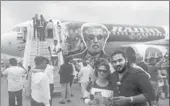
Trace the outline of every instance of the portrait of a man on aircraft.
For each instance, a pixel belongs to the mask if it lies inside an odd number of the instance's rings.
[[[105,46],[106,43],[108,38],[109,38],[109,34],[108,30],[105,26],[101,24],[91,23],[83,23],[85,24],[79,23],[68,23],[70,24],[65,24],[63,28],[63,36],[65,36],[64,39],[65,51],[67,51],[66,56],[78,57],[86,59],[88,58],[92,59],[100,57],[100,58],[106,56],[106,54],[104,50]]]
[[[81,30],[82,31],[81,34],[82,32],[81,36],[83,37],[83,40],[86,46],[86,51],[84,53],[84,58],[88,58],[90,57],[94,58],[103,57],[105,55],[106,55],[104,48],[108,38],[109,38],[109,32],[107,28],[105,28],[107,27],[101,24],[91,23],[86,23],[82,25]]]

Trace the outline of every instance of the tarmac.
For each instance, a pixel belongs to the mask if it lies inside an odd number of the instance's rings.
[[[86,106],[80,98],[81,98],[81,94],[80,89],[78,84],[73,84],[72,89],[72,94],[75,96],[71,97],[71,102],[69,103],[63,104],[59,104],[60,97],[60,93],[58,93],[55,95],[54,96],[52,100],[52,106]],[[7,81],[3,76],[1,79],[1,106],[8,106],[8,98],[7,85]],[[163,99],[165,100],[160,100],[159,106],[169,106],[169,99]],[[31,106],[29,101],[23,94],[23,106]]]

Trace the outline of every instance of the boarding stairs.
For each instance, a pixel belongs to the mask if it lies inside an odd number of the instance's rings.
[[[25,49],[24,54],[23,65],[27,70],[29,65],[30,67],[31,65],[31,69],[34,68],[35,64],[34,63],[34,59],[36,56],[40,56],[40,55],[48,58],[49,59],[50,59],[50,55],[48,49],[48,44],[49,46],[52,42],[53,44],[53,39],[46,39],[45,41],[41,41],[41,43],[38,38],[34,39],[33,36],[33,28],[28,28],[28,31]],[[59,78],[58,70],[59,72],[59,67],[56,66],[55,68],[54,75],[54,93],[58,93],[59,92],[60,94],[61,90],[61,86],[59,82],[60,76]]]
[[[39,42],[38,46],[39,44],[38,48],[39,46],[39,55],[43,56],[49,59],[50,61],[50,54],[48,50],[48,45],[50,45],[50,43],[53,43],[53,39],[45,39],[47,40],[43,42]],[[57,92],[61,91],[61,86],[59,82],[60,78],[59,73],[58,75],[59,67],[57,66],[53,67],[55,68],[54,75],[54,92]]]

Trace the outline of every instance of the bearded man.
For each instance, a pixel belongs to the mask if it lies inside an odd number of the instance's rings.
[[[154,91],[152,86],[146,73],[139,68],[133,67],[131,66],[127,57],[123,51],[123,50],[119,49],[121,50],[117,50],[112,54],[111,59],[112,66],[114,67],[115,71],[111,76],[110,80],[112,83],[114,94],[114,98],[112,98],[112,100],[115,105],[116,106],[147,106],[147,102],[151,103],[155,98]]]

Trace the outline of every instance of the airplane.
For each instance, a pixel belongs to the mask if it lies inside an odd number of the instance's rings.
[[[104,45],[102,49],[109,55],[113,52],[111,51],[118,46],[123,45],[136,44],[134,43],[147,42],[157,40],[164,39],[165,37],[166,32],[165,32],[164,28],[156,26],[152,26],[128,25],[108,24],[93,23],[79,22],[74,21],[70,21],[62,23],[62,39],[64,44],[62,44],[67,46],[65,47],[68,51],[69,52],[67,56],[76,57],[86,52],[87,48],[86,40],[84,39],[91,39],[91,40],[95,37],[90,35],[95,35],[96,33],[99,35],[104,35],[104,32],[106,35],[104,36],[107,36],[105,40],[104,38]],[[97,30],[97,27],[94,31],[94,26],[91,25],[94,25],[99,28]],[[89,26],[85,28],[84,27],[84,26]],[[101,29],[98,27],[102,27]],[[90,30],[85,30],[88,29]]]
[[[1,54],[5,54],[13,56],[20,58],[22,58],[24,56],[24,52],[26,41],[28,30],[29,28],[33,28],[33,24],[32,20],[28,20],[30,21],[26,21],[22,23],[16,25],[9,31],[8,32],[1,35]],[[56,20],[53,20],[53,23],[56,24],[57,24],[58,21],[60,24],[60,21]]]
[[[102,24],[107,28],[109,33],[109,37],[107,41],[105,49],[114,49],[112,48],[116,45],[122,45],[133,44],[139,42],[146,42],[155,40],[164,39],[165,37],[165,32],[164,28],[160,27],[150,26],[140,26],[126,25],[108,24]],[[13,29],[6,33],[2,34],[1,39],[1,54],[7,54],[13,56],[20,57],[18,58],[23,58],[24,54],[25,45],[27,41],[26,39],[27,37],[28,30],[29,28],[33,28],[33,24],[32,20],[30,20],[25,22],[24,22],[14,26]],[[83,24],[86,22],[63,21],[61,20],[54,20],[52,19],[55,25],[59,22],[60,26],[64,28],[64,27],[66,28],[68,32],[63,32],[66,31],[62,29],[62,34],[66,33],[68,34],[70,31],[69,27],[65,26],[71,23],[72,24],[75,26],[79,26],[74,30],[80,30]],[[66,35],[64,38],[62,35],[63,43],[65,38],[66,41]],[[75,32],[78,33],[79,33],[79,31]]]
[[[2,38],[1,41],[1,53],[10,55],[18,57],[23,57],[24,50],[26,41],[26,37],[27,29],[30,27],[32,27],[31,21],[28,21],[24,22],[14,26],[11,30],[6,33],[2,34],[1,37]]]

